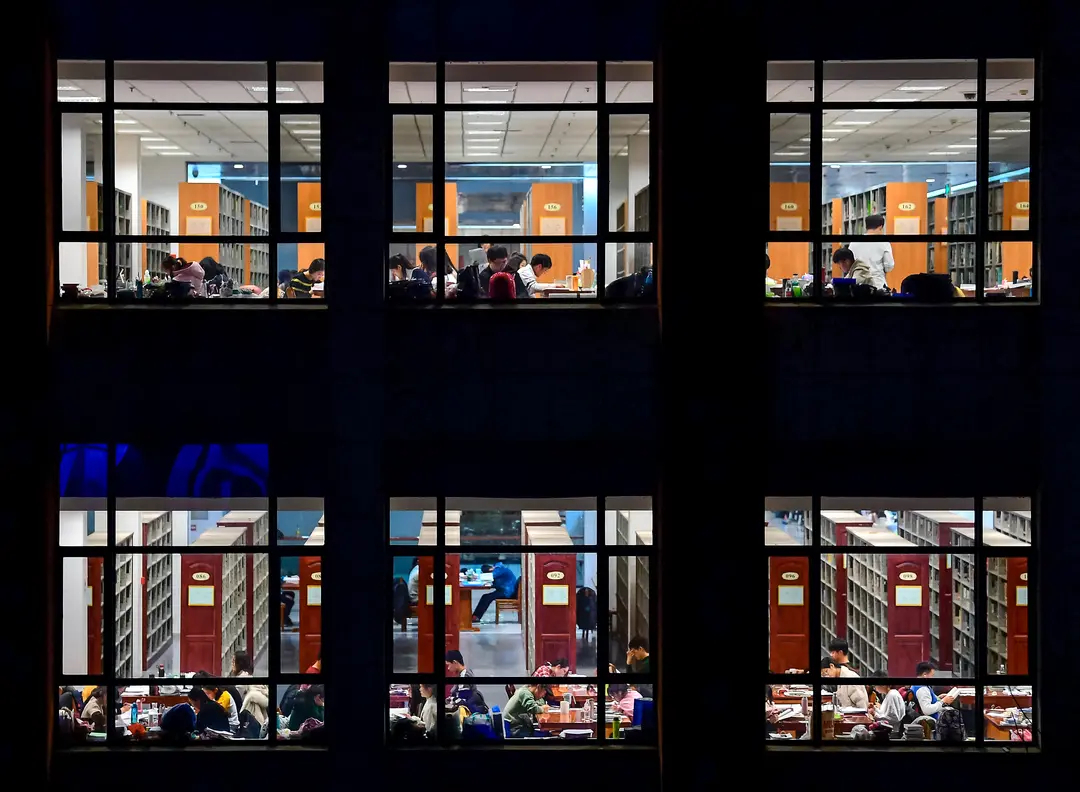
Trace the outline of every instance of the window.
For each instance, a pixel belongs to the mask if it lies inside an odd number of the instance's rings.
[[[393,147],[387,175],[389,206],[387,298],[392,301],[461,303],[491,298],[493,280],[495,297],[531,305],[530,299],[560,302],[594,299],[609,301],[646,301],[655,300],[655,226],[651,192],[653,91],[651,62],[570,63],[487,63],[391,63],[388,111]]]
[[[59,288],[65,302],[95,301],[160,303],[205,298],[244,305],[322,297],[325,271],[321,217],[320,119],[324,92],[321,63],[97,62],[60,61],[57,68],[58,201]]]
[[[811,746],[829,740],[876,738],[891,745],[922,744],[922,736],[907,722],[920,714],[931,716],[937,739],[944,743],[961,740],[980,746],[1000,740],[1038,744],[1034,612],[1037,527],[1029,498],[938,499],[766,498],[764,549],[769,586],[767,630],[766,740],[805,739]],[[942,715],[941,705],[955,709],[964,730],[950,726],[955,714]]]
[[[634,498],[500,499],[466,498],[393,498],[390,502],[387,555],[394,610],[388,617],[388,738],[391,743],[446,744],[556,735],[592,744],[614,739],[656,744],[654,646],[651,626],[655,624],[656,588],[651,497]],[[433,607],[442,596],[445,607]]]
[[[906,300],[922,301],[1036,299],[1038,295],[1038,182],[1039,100],[1033,59],[981,60],[769,62],[765,110],[769,120],[769,178],[766,298],[832,302]]]
[[[271,498],[267,445],[187,445],[67,444],[60,447],[59,575],[62,609],[57,671],[73,717],[93,722],[94,733],[74,728],[69,742],[99,741],[115,745],[204,741],[210,728],[244,740],[318,742],[322,736],[324,692],[321,686],[321,551],[324,528],[321,498]],[[300,681],[314,686],[297,691]]]

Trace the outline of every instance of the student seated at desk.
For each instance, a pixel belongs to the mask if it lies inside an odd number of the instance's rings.
[[[187,695],[190,705],[196,714],[194,730],[201,732],[208,729],[221,732],[231,732],[229,717],[225,709],[218,703],[209,697],[203,688],[192,686]]]
[[[632,719],[634,712],[634,701],[643,697],[638,691],[623,684],[613,684],[608,686],[608,694],[613,700],[616,710]]]
[[[534,677],[564,677],[568,675],[570,671],[569,661],[564,658],[560,658],[553,661],[544,663],[535,670],[532,675]]]
[[[465,706],[471,713],[485,714],[489,711],[485,699],[475,685],[467,682],[453,684],[447,698],[449,707]],[[473,673],[465,664],[462,653],[458,650],[448,650],[445,655],[447,677],[468,678],[474,677]]]
[[[106,710],[106,687],[98,686],[92,690],[82,710],[81,719],[91,724],[94,732],[106,732],[108,725],[108,716]]]
[[[946,695],[939,698],[930,685],[914,685],[911,690],[915,695],[920,715],[933,717],[936,721],[939,718],[942,708],[952,704],[955,699],[954,695]],[[936,665],[931,661],[922,661],[916,665],[916,677],[929,679],[933,677],[936,671]]]
[[[184,737],[189,736],[196,730],[197,714],[192,703],[188,702],[183,702],[167,709],[162,715],[159,724],[163,737]],[[194,690],[201,690],[193,687]]]
[[[535,715],[546,713],[549,709],[548,705],[542,702],[547,690],[547,685],[536,683],[529,683],[518,688],[507,703],[504,712],[504,718],[510,728],[511,737],[525,737],[534,736],[536,729]]]
[[[209,699],[220,705],[227,715],[230,728],[234,732],[239,729],[239,706],[235,696],[225,688],[221,688],[214,684],[205,685],[199,684],[203,691]],[[200,670],[193,675],[194,680],[209,678],[209,673],[204,670]]]
[[[473,614],[473,623],[479,623],[489,607],[497,599],[511,599],[516,596],[518,579],[510,568],[506,566],[500,561],[493,566],[484,564],[481,568],[482,573],[491,573],[494,589],[484,594],[480,599]]]
[[[895,728],[903,722],[906,712],[906,705],[899,691],[891,688],[886,685],[875,685],[874,688],[878,696],[878,704],[870,706],[867,713],[878,721],[888,723]]]
[[[838,685],[834,695],[834,706],[846,708],[868,709],[869,701],[865,686],[859,685]],[[821,676],[827,678],[851,677],[858,678],[857,674],[849,668],[841,666],[831,657],[826,656],[821,659]]]
[[[305,690],[301,690],[296,694],[289,719],[289,731],[298,731],[307,719],[313,719],[321,722],[325,722],[324,703],[324,685],[313,685]]]
[[[849,248],[840,248],[834,252],[832,259],[834,264],[839,265],[841,272],[840,278],[853,279],[856,285],[870,285],[872,280],[870,268],[867,263],[856,259],[854,254]]]

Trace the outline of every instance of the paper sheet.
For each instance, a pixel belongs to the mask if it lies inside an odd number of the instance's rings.
[[[208,216],[189,216],[186,220],[186,224],[185,235],[212,235],[212,218]]]
[[[317,217],[310,217],[306,218],[305,229],[306,233],[317,233],[321,232],[321,215]]]
[[[560,216],[542,216],[540,219],[540,235],[547,236],[561,236],[566,234],[566,227],[565,218]]]
[[[781,215],[776,217],[776,231],[802,231],[802,216]]]
[[[1010,229],[1014,231],[1029,231],[1029,215],[1015,215],[1011,217],[1011,222]]]
[[[920,233],[920,217],[896,217],[894,223],[894,233],[898,235],[916,235]]]

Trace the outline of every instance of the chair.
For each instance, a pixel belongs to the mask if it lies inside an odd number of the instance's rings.
[[[495,599],[495,624],[499,625],[499,614],[504,610],[511,610],[517,613],[520,623],[520,577],[516,583],[513,598]]]

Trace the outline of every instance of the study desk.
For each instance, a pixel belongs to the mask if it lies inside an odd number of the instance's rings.
[[[121,697],[122,704],[132,704],[137,701],[146,705],[157,705],[162,708],[170,707],[187,701],[187,695],[139,695],[123,693]]]
[[[777,733],[787,733],[796,738],[800,737],[806,733],[809,721],[813,714],[811,711],[805,718],[799,715],[775,723]],[[841,721],[836,721],[834,725],[834,734],[841,735],[850,733],[854,727],[859,725],[868,726],[875,721],[867,715],[861,715],[853,714],[844,716]]]
[[[458,590],[458,612],[459,632],[480,632],[479,626],[473,624],[472,617],[473,612],[472,591],[481,591],[486,592],[494,589],[493,584],[484,582],[467,583],[459,581]]]
[[[1015,741],[1030,742],[1032,738],[1031,733],[1035,726],[1029,722],[1018,724],[1008,724],[1003,722],[1007,715],[1006,711],[998,710],[989,710],[984,713],[985,727],[985,740],[1004,741]],[[1016,735],[1015,740],[1012,734]]]
[[[561,714],[558,708],[551,708],[548,713],[537,714],[538,728],[556,735],[567,729],[586,729],[592,732],[595,738],[597,729],[597,720],[587,722],[583,720],[584,708],[571,708],[569,712],[569,719],[565,721],[561,720]],[[620,721],[625,727],[630,725],[632,719],[620,714]],[[612,732],[612,721],[609,717],[606,721],[606,735],[610,736]]]

